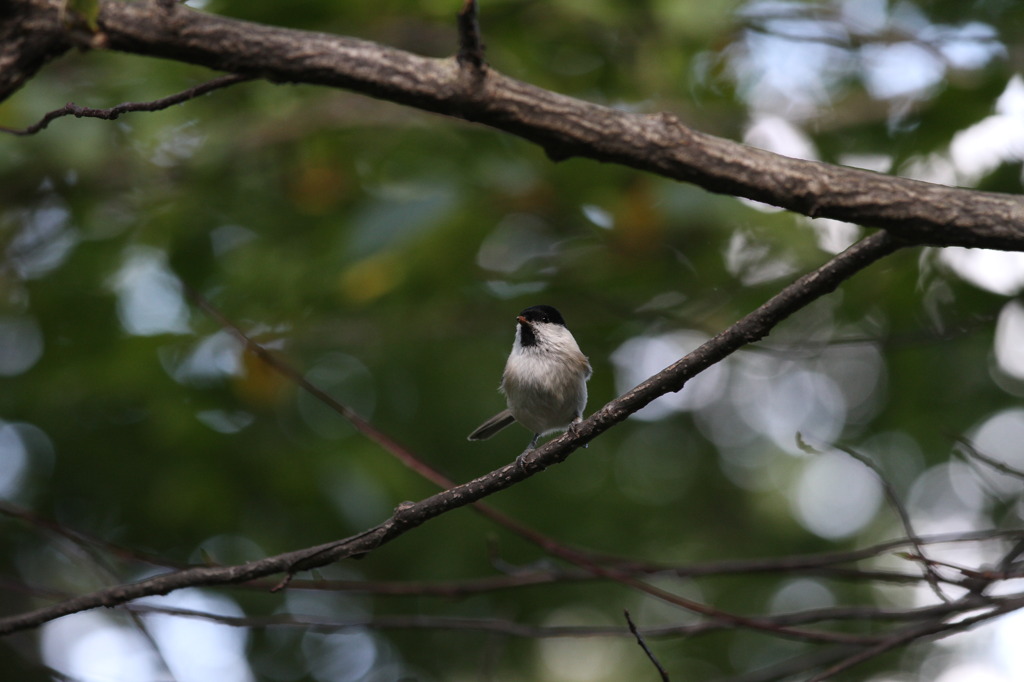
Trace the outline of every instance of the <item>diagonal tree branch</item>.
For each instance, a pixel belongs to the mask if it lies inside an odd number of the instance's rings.
[[[688,380],[747,344],[757,341],[788,316],[836,288],[841,282],[899,248],[902,244],[887,233],[878,231],[786,287],[760,307],[671,366],[606,405],[572,432],[568,432],[533,451],[523,466],[512,463],[469,482],[458,485],[417,502],[401,504],[389,519],[361,533],[341,540],[233,566],[214,567],[202,566],[159,575],[134,583],[110,587],[21,614],[0,619],[0,635],[31,628],[58,617],[102,606],[114,606],[145,596],[165,594],[184,587],[246,582],[278,573],[289,575],[351,557],[363,555],[444,513],[472,503],[514,485],[547,467],[565,460],[571,453],[661,395],[680,390]]]
[[[431,59],[361,39],[267,26],[198,12],[174,3],[140,2],[126,3],[103,0],[98,24],[103,39],[90,41],[113,50],[165,58],[277,82],[296,82],[342,88],[417,108],[477,122],[519,136],[543,147],[551,158],[558,160],[576,156],[615,163],[701,186],[710,191],[731,194],[776,205],[804,215],[826,217],[886,229],[914,243],[1024,250],[1024,202],[1020,197],[948,187],[829,164],[790,158],[694,131],[673,114],[636,114],[579,100],[509,78],[485,64],[463,59]],[[0,14],[0,35],[31,34],[32,55],[43,54],[48,60],[72,45],[55,0],[9,0],[10,11]],[[10,63],[27,70],[40,68],[46,59],[28,59],[29,45],[0,45],[0,67]],[[0,100],[6,99],[30,74],[0,76]]]
[[[670,366],[608,404],[580,425],[575,434],[563,435],[537,450],[531,461],[538,461],[545,465],[559,461],[554,447],[566,443],[582,445],[614,424],[623,420],[667,392],[677,392],[694,376],[746,345],[764,338],[779,322],[823,295],[834,290],[839,284],[876,261],[896,251],[904,244],[886,232],[876,232],[833,258],[822,266],[796,280],[755,310]]]

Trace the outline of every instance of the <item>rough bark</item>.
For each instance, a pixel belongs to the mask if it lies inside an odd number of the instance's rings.
[[[198,12],[171,2],[103,2],[99,18],[99,34],[88,36],[85,29],[63,19],[54,0],[11,0],[0,17],[0,36],[5,38],[0,57],[0,99],[7,97],[48,61],[78,43],[181,61],[276,82],[298,82],[346,89],[409,106],[477,122],[520,136],[542,146],[554,160],[575,156],[616,163],[698,185],[709,190],[761,201],[809,216],[831,218],[882,228],[913,243],[1024,250],[1024,202],[1016,196],[959,189],[828,164],[790,158],[694,131],[670,113],[636,114],[582,101],[515,80],[487,67],[464,60],[428,58],[356,38],[267,26]]]

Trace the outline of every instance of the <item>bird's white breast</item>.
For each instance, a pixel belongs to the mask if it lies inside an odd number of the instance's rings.
[[[522,346],[519,342],[519,333],[503,374],[502,389],[507,396],[508,406],[516,420],[535,433],[541,434],[565,428],[582,414],[587,398],[586,381],[590,374],[589,362],[579,349],[571,334],[564,327],[552,325],[549,329],[538,330],[536,345]]]

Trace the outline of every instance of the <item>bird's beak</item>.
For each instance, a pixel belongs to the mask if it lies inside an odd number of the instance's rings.
[[[529,324],[527,320],[524,316],[520,315],[521,316],[517,316],[517,322],[522,324],[527,325]]]

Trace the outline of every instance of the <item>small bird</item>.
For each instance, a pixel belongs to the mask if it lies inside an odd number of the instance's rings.
[[[542,435],[571,428],[581,420],[587,399],[587,381],[593,373],[588,359],[581,351],[558,310],[549,305],[536,305],[523,310],[518,316],[514,343],[505,367],[500,388],[506,397],[507,409],[490,418],[468,436],[468,440],[485,440],[516,420],[535,435],[518,460],[533,448]]]

